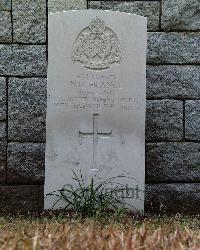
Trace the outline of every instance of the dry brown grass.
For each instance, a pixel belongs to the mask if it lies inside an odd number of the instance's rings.
[[[136,249],[148,250],[165,249],[191,249],[195,250],[200,249],[200,218],[164,217],[148,217],[140,219],[136,219],[129,217],[121,219],[121,222],[108,218],[101,219],[100,221],[90,219],[51,218],[35,219],[16,218],[16,219],[0,218],[0,249],[4,250],[15,249],[53,249],[57,250],[64,249],[81,249],[96,250],[111,249],[115,250]]]

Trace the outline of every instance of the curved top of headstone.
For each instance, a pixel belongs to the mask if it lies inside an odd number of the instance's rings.
[[[116,31],[116,28],[113,28],[111,24],[115,15],[115,19],[119,17],[125,19],[129,22],[129,17],[135,23],[146,22],[146,17],[141,16],[129,13],[107,10],[98,10],[90,9],[88,10],[71,10],[53,13],[51,13],[50,16],[57,19],[67,16],[71,22],[71,26],[75,25],[73,17],[78,16],[80,29],[77,33],[76,37],[73,38],[72,52],[71,56],[71,60],[74,64],[78,64],[90,70],[95,70],[99,71],[111,68],[115,65],[119,65],[123,62],[124,52],[120,43],[120,40]],[[84,25],[81,20],[84,19]]]
[[[77,10],[73,9],[75,10],[65,10],[58,12],[51,12],[47,15],[57,15],[67,13],[81,14],[82,12],[83,14],[88,13],[95,14],[96,12],[97,16],[100,12],[100,14],[103,13],[109,14],[110,13],[112,15],[120,15],[136,17],[146,19],[148,18],[137,14],[131,13],[120,11],[107,10],[91,9],[75,9]]]

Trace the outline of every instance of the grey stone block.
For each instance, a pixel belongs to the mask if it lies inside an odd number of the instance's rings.
[[[11,43],[12,41],[12,37],[11,20],[11,16],[10,12],[4,11],[0,11],[0,28],[1,26],[0,31],[0,42],[2,43],[6,42],[7,43]]]
[[[83,9],[87,9],[87,0],[48,0],[48,9],[49,13],[60,12],[64,10],[74,10]]]
[[[20,141],[38,141],[45,140],[45,127],[46,105],[46,79],[40,78],[26,78],[24,79],[14,78],[9,80],[8,95],[9,100],[8,109],[8,134],[9,140]]]
[[[0,3],[0,12],[2,10],[6,10],[10,11],[11,9],[11,0],[1,0]]]
[[[175,32],[166,33],[162,32],[163,33],[157,32],[152,32],[148,34],[148,45],[147,62],[154,64],[165,64],[163,63],[172,64],[185,64],[194,63],[192,64],[200,63],[200,32],[183,32],[179,33]]]
[[[119,11],[137,14],[140,15],[147,17],[148,21],[148,30],[158,30],[159,28],[159,21],[160,5],[159,1],[89,1],[89,8],[96,9],[101,9],[106,10],[106,9],[110,10]]]
[[[200,66],[194,65],[182,66],[168,65],[152,66],[148,65],[147,68],[147,98],[172,98],[191,99],[200,98],[200,83],[199,85],[200,77]]]
[[[16,183],[27,184],[44,183],[45,157],[45,145],[41,143],[10,143],[9,145],[8,143],[7,158],[8,156],[7,165],[7,183]]]
[[[4,141],[0,141],[0,184],[4,184],[6,180],[6,144],[8,144]]]
[[[6,99],[7,101],[6,92],[6,78],[4,78],[0,77],[0,120],[5,120],[6,118]]]
[[[147,100],[146,121],[146,139],[149,140],[172,140],[174,141],[179,140],[183,138],[183,103],[182,101],[174,100],[149,100],[148,102]]]
[[[11,75],[16,76],[14,75],[27,76],[45,76],[46,74],[47,69],[46,54],[46,47],[42,45],[0,45],[0,53],[1,57],[0,64],[0,75]]]
[[[200,100],[190,100],[185,102],[185,137],[186,139],[195,140],[200,140]]]
[[[44,208],[44,185],[41,185],[37,188],[39,188],[39,210],[43,210]]]
[[[179,183],[175,183],[173,184],[150,184],[146,185],[145,209],[146,211],[159,212],[166,212],[164,211],[176,213],[180,212],[191,213],[199,213],[200,201],[200,183],[183,184]]]
[[[34,9],[37,9],[37,11],[43,10],[46,11],[45,8],[45,1],[43,0],[35,0],[34,2],[31,0],[12,0],[12,10],[15,11],[25,11],[30,12],[28,11],[32,12],[31,11],[35,12],[36,10]]]
[[[194,181],[196,182],[200,182],[200,143],[182,142],[176,142],[170,143],[148,143],[146,147],[146,182],[174,182],[181,181],[190,182]]]
[[[13,0],[12,6],[13,10],[13,38],[14,42],[25,43],[44,43],[46,40],[46,0]]]
[[[4,214],[8,215],[10,213],[25,213],[29,211],[31,211],[38,210],[39,206],[38,205],[38,186],[30,185],[17,185],[13,186],[0,186],[1,199],[0,200],[0,214]]]
[[[169,30],[200,30],[200,6],[199,1],[195,0],[184,1],[182,0],[166,0],[162,1],[162,10],[161,25],[162,29]]]
[[[6,122],[0,122],[0,140],[6,140],[7,133],[6,132]]]

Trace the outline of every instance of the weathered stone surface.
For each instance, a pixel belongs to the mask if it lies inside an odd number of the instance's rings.
[[[48,9],[49,13],[59,12],[65,10],[74,10],[83,9],[87,9],[87,1],[85,0],[48,0]]]
[[[45,127],[46,105],[46,79],[40,78],[26,78],[24,79],[14,78],[9,80],[8,99],[9,97],[8,111],[8,134],[9,140],[20,141],[38,141],[45,140]]]
[[[8,213],[20,213],[18,212],[24,213],[30,211],[38,210],[39,205],[38,198],[38,186],[30,185],[19,185],[15,186],[0,186],[1,199],[0,200],[0,212],[1,214],[6,213],[8,216]]]
[[[4,78],[0,77],[0,120],[5,120],[6,118],[6,98],[7,100],[6,95],[6,78]]]
[[[183,33],[185,32],[178,33],[174,32],[168,33],[152,32],[147,35],[149,36],[148,41],[148,45],[147,62],[155,64],[166,63],[176,64],[193,63],[200,63],[200,32],[193,32]]]
[[[149,65],[147,68],[147,98],[178,98],[187,99],[187,98],[191,99],[200,98],[200,86],[199,82],[200,78],[200,66],[191,65],[185,66],[166,65],[152,66]]]
[[[38,207],[39,205],[39,210],[43,210],[44,208],[44,185],[40,185],[38,188],[39,190],[39,204]]]
[[[28,75],[35,76],[45,76],[46,74],[47,67],[46,58],[46,47],[42,45],[0,45],[0,53],[1,57],[0,64],[0,75],[11,75],[30,76]]]
[[[11,0],[1,0],[0,3],[0,11],[3,10],[11,10]]]
[[[10,43],[8,42],[12,42],[11,25],[11,16],[10,12],[4,11],[0,11],[0,41],[1,43],[5,42]]]
[[[200,30],[200,6],[199,1],[195,0],[191,0],[187,1],[188,0],[182,1],[184,0],[166,0],[162,1],[162,12],[161,23],[161,27],[166,30],[187,30],[185,29],[192,30]]]
[[[185,102],[185,137],[186,139],[195,140],[200,140],[200,100],[196,100],[194,101],[190,100]]]
[[[6,122],[0,122],[0,140],[5,140],[6,138]]]
[[[193,181],[200,181],[200,173],[199,169],[200,165],[200,144],[196,143],[186,142],[175,142],[171,143],[167,142],[168,143],[148,143],[146,147],[146,170],[147,182],[169,182],[184,181],[188,182]]]
[[[12,183],[18,183],[27,184],[42,183],[44,182],[44,178],[45,150],[45,145],[41,143],[10,143],[9,145],[8,143],[7,158],[8,156],[7,165],[7,181],[9,184]]]
[[[0,183],[3,184],[5,183],[6,179],[6,142],[4,141],[0,141]]]
[[[146,39],[147,21],[145,17],[110,11],[89,10],[70,11],[49,16],[49,46],[48,91],[47,126],[47,135],[45,185],[45,194],[58,190],[67,184],[73,184],[75,189],[78,185],[73,182],[73,171],[77,172],[80,169],[84,178],[84,182],[88,183],[93,175],[102,181],[110,177],[123,175],[127,176],[125,181],[129,188],[139,188],[144,191],[145,173],[145,118],[146,96]],[[140,212],[144,207],[144,192],[132,199],[124,198],[131,205]],[[57,200],[56,197],[47,196],[45,200],[45,208],[50,210]],[[120,179],[114,179],[107,187],[112,189],[121,183]],[[62,203],[57,203],[56,209],[64,207]]]
[[[173,184],[150,184],[146,185],[146,189],[145,191],[146,195],[145,204],[146,202],[145,210],[148,211],[159,212],[163,212],[167,211],[176,213],[179,212],[195,213],[199,213],[200,201],[200,183],[187,184],[175,183]]]
[[[149,100],[148,102],[147,100],[146,121],[146,139],[149,140],[174,140],[174,141],[182,139],[183,135],[183,103],[182,101],[172,100]]]
[[[110,10],[126,12],[141,15],[147,17],[148,23],[148,30],[158,30],[159,28],[159,17],[160,5],[159,1],[89,1],[89,8],[96,9]]]
[[[44,43],[46,40],[46,0],[33,0],[35,1],[29,0],[13,0],[12,6],[13,10],[13,38],[14,42],[27,43]]]
[[[31,0],[12,0],[12,5],[13,9],[12,7],[13,12],[18,11],[32,11],[34,12],[42,10],[46,11],[45,8],[45,1],[43,0],[35,0],[34,2]]]

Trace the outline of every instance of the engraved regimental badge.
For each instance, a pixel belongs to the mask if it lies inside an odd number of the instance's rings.
[[[73,52],[72,59],[74,63],[79,63],[85,67],[90,69],[97,70],[105,69],[110,67],[117,62],[118,64],[122,62],[121,47],[117,35],[109,28],[105,24],[103,20],[99,18],[96,18],[91,21],[91,23],[79,33],[73,45]]]

